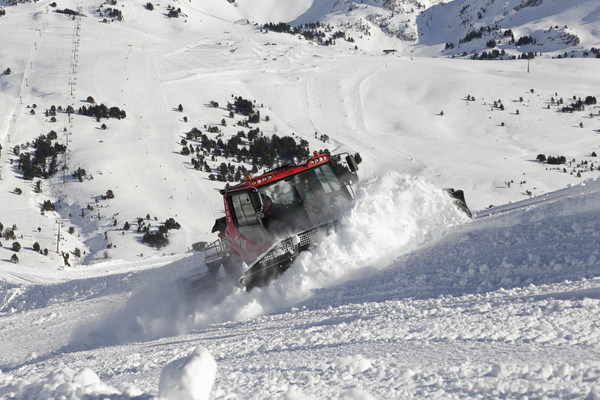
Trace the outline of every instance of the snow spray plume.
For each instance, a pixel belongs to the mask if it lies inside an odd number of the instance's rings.
[[[289,308],[309,298],[315,289],[331,287],[352,279],[359,279],[387,266],[400,255],[415,249],[442,234],[447,227],[467,222],[469,218],[458,210],[446,193],[421,179],[390,173],[365,182],[359,187],[354,206],[345,217],[340,228],[333,234],[325,238],[311,251],[301,253],[289,269],[268,287],[253,289],[250,293],[238,292],[226,297],[224,301],[204,311],[197,311],[191,320],[198,324],[240,320]]]
[[[146,278],[145,283],[138,285],[125,303],[115,310],[107,310],[107,315],[96,324],[79,327],[74,333],[70,344],[70,348],[84,348],[138,341],[150,340],[162,337],[177,335],[189,331],[189,317],[199,310],[203,310],[215,304],[231,293],[235,288],[234,284],[224,285],[212,285],[209,291],[201,293],[197,296],[190,297],[172,274],[156,274]],[[164,271],[177,271],[186,270],[190,273],[205,273],[206,269],[201,256],[197,255],[179,260],[164,267]],[[178,272],[175,276],[182,274]]]
[[[181,334],[186,330],[180,320],[186,311],[181,307],[184,302],[175,288],[168,282],[156,279],[138,287],[120,310],[112,310],[98,325],[82,327],[73,335],[72,344],[87,347],[93,347],[101,345],[111,345],[136,341],[141,341]]]
[[[290,268],[268,287],[254,289],[248,293],[232,282],[218,284],[190,299],[175,285],[167,284],[162,280],[149,283],[137,289],[120,311],[110,315],[100,328],[96,328],[93,334],[83,335],[90,340],[101,340],[104,344],[146,340],[185,333],[212,323],[242,320],[289,308],[309,298],[315,289],[331,287],[353,279],[359,279],[387,266],[398,256],[414,249],[442,234],[445,228],[467,221],[467,217],[457,210],[446,193],[421,179],[390,173],[363,183],[358,189],[355,204],[344,218],[340,227],[336,232],[326,237],[310,251],[301,253]]]

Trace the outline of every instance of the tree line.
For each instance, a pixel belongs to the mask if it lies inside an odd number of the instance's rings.
[[[270,31],[295,35],[301,35],[307,40],[316,42],[321,45],[327,46],[331,45],[335,45],[335,39],[344,39],[349,42],[354,42],[353,37],[346,37],[346,33],[344,31],[340,30],[333,32],[333,26],[329,25],[330,24],[325,25],[318,22],[314,23],[301,25],[298,27],[294,27],[288,24],[282,22],[276,23],[270,23],[263,24],[262,28],[266,31]],[[327,38],[327,33],[332,33],[331,37]]]
[[[97,105],[83,106],[78,109],[78,114],[93,117],[98,121],[102,118],[108,119],[109,118],[123,119],[126,118],[126,112],[117,107],[109,107],[103,104]]]

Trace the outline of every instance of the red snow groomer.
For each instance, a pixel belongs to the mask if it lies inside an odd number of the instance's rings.
[[[343,212],[348,209],[354,196],[352,185],[357,179],[358,165],[361,159],[359,154],[351,155],[346,153],[335,155],[314,152],[313,157],[300,164],[293,163],[282,166],[256,177],[248,176],[245,182],[221,190],[224,202],[225,216],[216,220],[213,232],[219,232],[219,239],[205,248],[205,260],[210,273],[215,275],[222,264],[228,276],[244,273],[239,282],[249,291],[255,287],[265,286],[288,268],[299,253],[307,249],[335,228]]]

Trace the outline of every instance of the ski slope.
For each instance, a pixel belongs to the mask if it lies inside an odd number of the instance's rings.
[[[262,31],[253,22],[310,22],[320,18],[337,25],[368,9],[346,10],[350,2],[310,1],[167,2],[150,11],[139,1],[117,4],[126,20],[104,23],[97,11],[100,3],[66,0],[57,7],[83,10],[78,20],[55,12],[48,2],[18,4],[0,17],[0,72],[9,66],[13,73],[0,76],[0,221],[5,228],[16,226],[16,239],[0,239],[0,398],[158,399],[161,372],[202,345],[218,365],[210,398],[345,398],[598,398],[598,249],[600,189],[596,157],[599,125],[597,105],[580,112],[562,113],[551,99],[596,96],[597,64],[594,58],[552,59],[552,54],[529,61],[487,62],[417,56],[433,52],[428,43],[402,44],[373,28],[371,37],[349,30],[357,42],[325,47],[291,35]],[[193,243],[214,238],[209,229],[222,213],[221,182],[212,181],[180,154],[181,140],[194,127],[219,126],[226,140],[240,129],[224,107],[235,95],[258,102],[263,120],[256,126],[266,135],[291,135],[309,141],[312,149],[360,152],[363,159],[356,201],[339,230],[305,254],[271,286],[247,293],[236,287],[187,299],[173,282],[206,269],[201,254],[190,252]],[[41,194],[18,172],[15,145],[27,152],[26,144],[54,129],[68,148],[64,172],[41,182]],[[43,112],[53,106],[88,106],[87,98],[126,110],[127,118],[103,120],[58,112],[54,123]],[[170,245],[158,250],[141,243],[141,233],[121,229],[126,221],[137,227],[138,217],[155,228],[171,216],[183,226],[169,235]],[[552,9],[566,25],[586,29],[598,22],[589,1],[579,1],[571,11]],[[459,213],[441,188],[463,189],[475,220]],[[538,154],[565,156],[569,163],[558,168],[535,161]],[[20,241],[19,264],[10,263],[12,241]],[[166,5],[180,7],[184,16],[166,18]],[[80,183],[70,174],[83,167],[89,175]],[[39,208],[48,199],[57,211],[41,213]],[[50,252],[45,256],[31,250],[35,241]],[[456,4],[427,4],[430,13]],[[398,45],[399,53],[384,56],[382,50]],[[581,45],[597,45],[592,31]],[[61,251],[70,254],[71,267],[65,267]],[[215,170],[226,159],[207,160]],[[110,189],[115,199],[101,198]]]
[[[12,296],[4,299],[2,341],[10,346],[3,353],[2,395],[9,398],[87,394],[93,399],[117,393],[122,398],[154,398],[159,374],[166,364],[189,353],[200,344],[215,357],[218,371],[211,398],[391,398],[443,396],[466,398],[487,397],[584,397],[595,394],[599,334],[593,319],[599,306],[596,250],[600,185],[597,180],[552,194],[543,201],[526,201],[466,223],[443,197],[436,198],[421,182],[407,182],[397,177],[384,177],[378,185],[407,185],[395,195],[420,193],[440,214],[425,216],[413,204],[406,207],[404,217],[389,225],[388,244],[405,239],[412,251],[398,258],[372,263],[358,258],[360,251],[376,250],[377,240],[352,251],[364,240],[363,223],[376,211],[384,213],[389,203],[380,198],[370,202],[368,213],[357,204],[343,230],[323,246],[331,251],[338,247],[336,258],[319,258],[319,250],[301,259],[270,288],[234,293],[219,305],[202,308],[208,299],[199,298],[199,305],[183,300],[165,281],[195,262],[195,256],[127,272],[40,286],[16,285],[5,292]],[[363,277],[340,284],[335,279],[309,296],[302,292],[316,272],[327,276],[348,274],[348,269]],[[87,380],[73,378],[78,371],[96,374]]]

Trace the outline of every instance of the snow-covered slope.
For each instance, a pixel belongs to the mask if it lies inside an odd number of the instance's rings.
[[[0,21],[0,223],[16,235],[0,238],[0,398],[103,397],[150,398],[156,396],[162,367],[203,345],[216,359],[218,371],[212,398],[315,398],[494,397],[596,397],[598,337],[594,322],[598,306],[598,164],[598,107],[589,103],[582,112],[560,112],[563,106],[600,95],[594,81],[598,68],[592,52],[588,58],[551,58],[566,51],[597,46],[597,7],[593,1],[548,1],[491,3],[477,20],[478,1],[431,2],[214,0],[155,4],[153,11],[142,1],[112,4],[63,0],[54,7],[50,1],[4,6]],[[289,135],[309,141],[312,150],[359,151],[363,159],[357,202],[340,231],[303,256],[271,287],[246,293],[232,286],[214,295],[185,300],[172,281],[205,268],[201,254],[189,252],[192,243],[213,239],[210,229],[223,210],[218,190],[226,183],[209,180],[222,164],[243,165],[232,158],[206,156],[211,172],[194,170],[190,157],[179,153],[191,128],[219,127],[213,138],[226,140],[242,129],[226,107],[234,95],[255,101],[263,119],[256,126],[266,135]],[[488,36],[458,47],[458,40],[474,29],[493,24],[536,39],[538,45],[518,50],[551,53],[531,60],[487,62],[449,58],[453,54],[483,50]],[[53,131],[69,151],[57,158],[58,174],[24,181],[17,153],[32,152],[34,140]],[[296,35],[265,31],[260,24],[280,21],[295,25],[318,21],[353,38],[325,47]],[[142,243],[141,223],[153,230],[170,217],[182,225],[169,233],[170,245],[157,249]],[[96,103],[125,110],[127,117],[98,120],[76,113],[92,96]],[[467,222],[440,189],[448,186],[463,189],[477,219]],[[575,48],[549,39],[565,32],[581,39]],[[537,155],[565,156],[567,163],[558,166],[536,161]],[[83,13],[77,18],[56,11],[66,8]],[[110,16],[108,8],[120,10],[123,21]],[[54,121],[44,112],[60,106]],[[85,169],[81,182],[72,174]],[[443,50],[447,42],[455,42],[455,49]],[[177,19],[166,16],[179,8]],[[188,140],[195,150],[201,141]],[[41,213],[44,204],[56,207]],[[384,56],[383,49],[399,50]]]
[[[591,21],[597,21],[599,15],[598,4],[592,0],[582,0],[565,2],[542,0],[516,0],[503,2],[475,1],[463,1],[446,2],[429,8],[416,19],[420,35],[419,42],[429,46],[453,43],[455,47],[443,53],[448,55],[486,51],[490,52],[493,47],[513,55],[530,52],[548,54],[556,57],[566,52],[569,56],[583,57],[583,51],[598,46],[600,37],[596,25]],[[508,30],[512,31],[516,43],[520,37],[531,37],[535,43],[520,45],[510,42],[511,36],[504,34]],[[474,32],[481,33],[481,37],[470,40],[467,35]],[[497,46],[485,46],[491,40],[497,41]]]
[[[189,267],[190,258],[156,268],[40,286],[16,286],[8,290],[2,305],[4,347],[0,394],[7,398],[67,396],[101,398],[112,395],[122,398],[154,398],[163,367],[190,354],[198,345],[207,349],[216,361],[218,373],[210,398],[391,398],[441,396],[466,398],[594,396],[597,379],[599,335],[594,321],[600,302],[597,262],[598,210],[600,187],[597,180],[534,200],[521,202],[477,218],[473,223],[444,229],[442,237],[419,237],[439,222],[421,216],[421,222],[386,232],[387,239],[411,238],[406,242],[429,244],[380,268],[366,260],[355,260],[358,242],[364,243],[364,220],[374,212],[383,214],[390,205],[382,198],[370,202],[369,213],[357,206],[345,229],[323,246],[330,251],[340,247],[335,259],[318,252],[300,260],[271,287],[247,293],[232,293],[222,305],[206,307],[211,298],[199,298],[197,303],[186,301],[164,281],[173,273]],[[313,275],[311,267],[337,274],[361,264],[364,278],[320,290],[303,302],[291,303]],[[421,192],[435,205],[443,209],[447,199],[431,197],[422,185],[406,185],[405,195]],[[419,215],[419,206],[407,204],[402,222]],[[389,176],[381,181],[388,186],[397,180]],[[376,249],[375,239],[364,250]],[[126,295],[138,283],[132,297]]]
[[[269,0],[232,2],[244,17],[259,24],[283,22],[295,26],[319,22],[341,28],[347,36],[354,38],[358,48],[372,50],[394,49],[405,55],[413,52],[425,56],[479,56],[484,52],[489,53],[494,49],[502,52],[501,58],[508,58],[530,53],[556,57],[595,57],[590,50],[600,45],[597,23],[600,14],[595,0],[581,0],[565,2],[542,0],[513,0],[502,2],[483,0],[427,1],[405,0],[366,1],[344,0],[314,0],[273,2]],[[519,38],[531,38],[534,43],[520,44]]]
[[[0,220],[5,228],[15,225],[25,247],[31,248],[36,241],[49,256],[21,252],[22,265],[45,264],[50,270],[65,263],[55,252],[81,250],[82,258],[69,260],[72,265],[110,258],[130,260],[166,253],[183,253],[196,241],[210,240],[212,221],[221,214],[219,183],[208,180],[209,173],[193,170],[190,159],[180,155],[181,141],[192,128],[216,125],[226,140],[240,131],[224,106],[234,95],[258,101],[269,120],[256,125],[266,135],[294,135],[309,141],[314,149],[361,151],[366,162],[360,174],[366,178],[390,171],[422,175],[436,186],[463,188],[472,207],[477,209],[521,199],[525,190],[535,195],[580,181],[576,176],[547,172],[545,167],[531,162],[540,152],[577,160],[568,170],[569,174],[595,150],[596,109],[570,114],[557,112],[572,99],[597,95],[589,86],[589,73],[595,69],[595,61],[535,59],[527,66],[525,62],[487,63],[400,58],[376,53],[390,38],[377,42],[372,52],[354,51],[347,45],[317,46],[287,34],[265,33],[253,26],[239,22],[249,11],[241,12],[251,5],[267,19],[274,8],[248,2],[245,6],[218,1],[183,4],[180,18],[166,18],[166,7],[149,11],[141,4],[122,4],[124,20],[104,24],[94,3],[80,7],[86,16],[75,21],[44,4],[23,4],[7,8],[1,27],[26,26],[24,33],[7,42],[0,63],[13,71],[0,77],[4,104],[2,108],[4,213]],[[58,142],[69,146],[67,154],[60,162],[64,168],[54,178],[41,182],[41,193],[31,192],[35,181],[20,181],[13,147],[18,145],[21,152],[34,151],[27,143],[53,130],[59,133]],[[59,112],[53,124],[44,114],[46,109],[89,106],[88,95],[109,107],[118,107],[128,113],[124,120],[97,121],[93,118]],[[173,232],[170,246],[157,252],[140,243],[138,218],[153,229],[170,217],[183,225],[183,229]],[[39,214],[42,203],[52,201],[58,213]],[[209,157],[208,164],[215,170],[223,162],[241,165],[235,161]],[[71,175],[81,167],[87,174],[81,183]],[[13,255],[5,246],[0,252],[7,260]],[[59,7],[77,9],[78,4],[65,3]],[[211,100],[221,103],[220,109],[208,106]],[[331,139],[326,143],[317,140],[323,133]],[[102,200],[109,189],[116,198]],[[121,230],[127,221],[133,228],[128,232]],[[57,244],[59,223],[63,240]],[[502,113],[493,103],[506,107]]]

